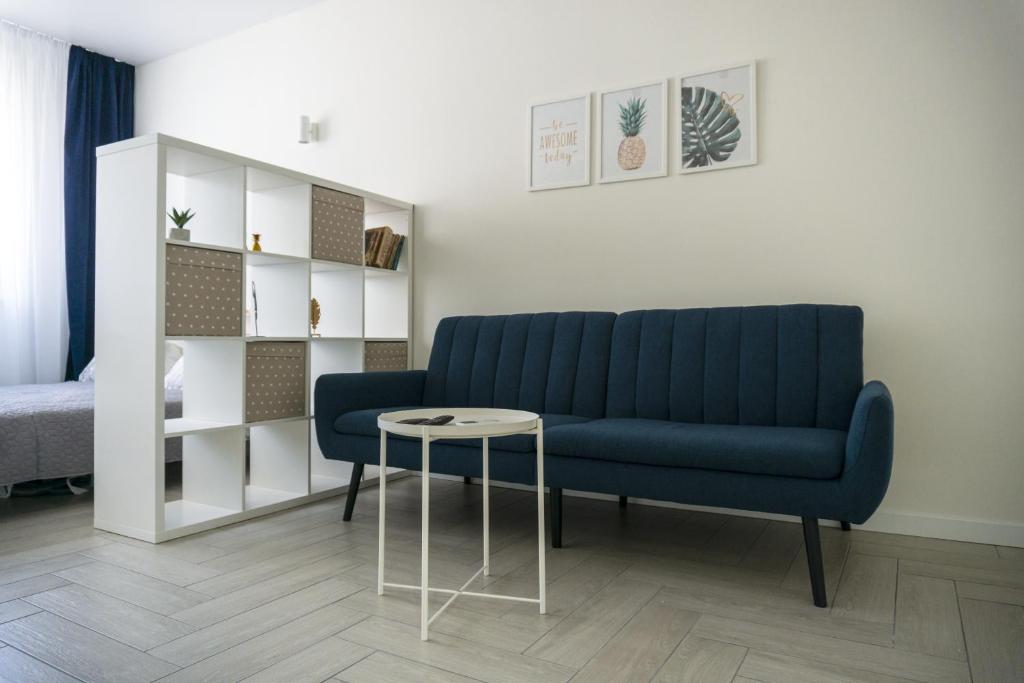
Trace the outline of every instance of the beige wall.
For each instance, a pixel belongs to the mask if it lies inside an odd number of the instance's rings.
[[[447,314],[808,302],[856,303],[866,310],[866,376],[886,380],[895,396],[897,416],[896,464],[891,489],[875,524],[878,528],[1024,545],[1024,219],[1024,12],[1018,2],[705,1],[555,2],[333,0],[138,69],[137,132],[163,131],[417,203],[416,364],[424,366],[436,321]],[[536,193],[525,192],[527,102],[644,81],[753,58],[759,59],[760,165],[742,169]],[[293,142],[300,112],[323,121],[324,141],[304,147]]]

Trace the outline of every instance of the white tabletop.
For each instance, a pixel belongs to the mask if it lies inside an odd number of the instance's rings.
[[[424,426],[415,424],[401,424],[401,420],[413,418],[430,418],[441,415],[451,415],[455,418],[445,425],[429,426],[429,435],[433,437],[456,438],[479,438],[485,436],[503,436],[531,431],[537,427],[539,418],[537,414],[525,411],[490,408],[424,408],[380,414],[377,423],[379,428],[390,433],[416,437],[422,436]]]

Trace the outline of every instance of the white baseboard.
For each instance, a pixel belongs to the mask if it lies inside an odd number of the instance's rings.
[[[877,532],[1024,548],[1024,524],[1012,522],[960,518],[895,511],[879,510],[864,524],[853,527]],[[696,506],[663,501],[630,498],[631,503],[676,509],[695,510],[791,522],[797,521],[791,516],[723,508]],[[617,496],[590,492],[565,490],[564,495],[600,500],[617,500]],[[535,487],[502,482],[492,482],[493,486],[533,491]],[[461,477],[434,474],[437,478],[461,480]],[[822,520],[822,525],[839,526],[838,521]]]

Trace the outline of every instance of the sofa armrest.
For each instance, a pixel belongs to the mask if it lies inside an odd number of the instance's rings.
[[[892,397],[886,386],[880,381],[870,381],[862,388],[856,401],[847,438],[844,469],[840,482],[840,500],[835,502],[843,509],[842,521],[861,524],[870,517],[881,503],[887,490],[892,470],[894,437],[894,417]]]
[[[892,397],[886,385],[879,381],[871,381],[866,384],[859,393],[852,417],[847,439],[844,471],[848,472],[857,466],[879,467],[891,470],[893,447],[894,418]]]
[[[314,413],[318,424],[332,425],[340,415],[356,410],[421,404],[426,374],[423,370],[327,374],[317,377],[314,392]]]

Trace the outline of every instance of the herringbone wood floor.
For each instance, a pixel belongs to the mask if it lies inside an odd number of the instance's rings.
[[[822,529],[830,609],[811,606],[799,524],[632,505],[623,511],[613,502],[566,498],[564,549],[548,552],[549,614],[541,617],[531,605],[461,599],[432,626],[432,642],[418,640],[418,597],[413,593],[376,596],[376,489],[362,493],[352,523],[341,523],[339,498],[154,547],[93,529],[90,497],[0,500],[0,680],[18,681],[376,681],[975,681],[1024,681],[1024,554],[1023,550],[835,529]],[[481,488],[439,479],[432,488],[432,581],[456,587],[477,568]],[[498,591],[535,594],[535,498],[529,492],[493,489],[492,577],[485,584]],[[418,582],[419,478],[407,478],[389,488],[389,581]]]

